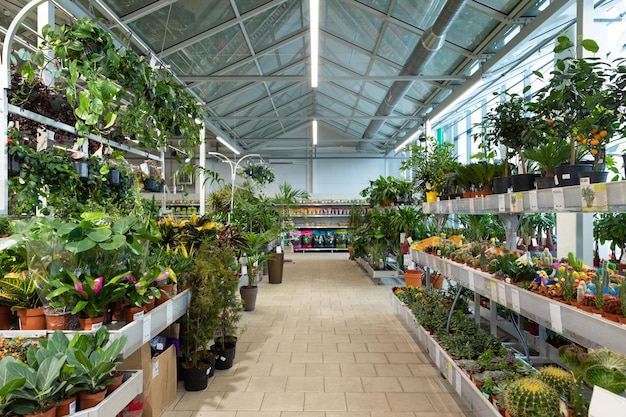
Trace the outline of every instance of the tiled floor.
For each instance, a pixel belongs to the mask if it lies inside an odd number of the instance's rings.
[[[185,392],[181,382],[176,400],[164,412],[163,417],[462,417],[473,417],[455,394],[450,392],[438,372],[394,315],[389,303],[390,286],[375,285],[356,263],[349,261],[346,253],[287,253],[282,284],[269,284],[266,277],[261,283],[255,312],[244,312],[245,332],[240,336],[234,366],[229,370],[217,371],[206,390],[201,392]]]

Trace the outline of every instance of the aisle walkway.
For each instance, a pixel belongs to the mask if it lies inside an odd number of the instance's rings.
[[[237,345],[236,364],[229,370],[216,372],[205,392],[184,392],[181,383],[176,401],[168,407],[162,417],[464,417],[472,417],[472,413],[463,413],[464,406],[456,403],[458,396],[449,393],[446,384],[394,315],[389,302],[391,287],[374,284],[355,262],[348,261],[346,253],[286,254],[283,284],[269,284],[266,279],[260,283],[256,311],[245,313],[243,321],[247,328]]]

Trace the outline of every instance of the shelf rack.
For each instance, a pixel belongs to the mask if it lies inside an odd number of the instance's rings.
[[[412,313],[397,297],[394,293],[390,291],[390,302],[396,313],[404,323],[408,330],[421,346],[426,349],[431,360],[435,364],[441,375],[447,382],[454,391],[472,411],[474,415],[485,417],[501,417],[498,409],[477,389],[475,384],[438,343],[425,329],[416,322]]]
[[[491,274],[455,262],[422,252],[412,250],[411,255],[413,260],[432,269],[437,270],[461,285],[540,324],[560,334],[577,343],[589,348],[598,348],[605,347],[626,355],[626,346],[623,342],[626,336],[626,326],[606,320],[599,315],[586,312],[582,310],[531,292],[497,279]]]

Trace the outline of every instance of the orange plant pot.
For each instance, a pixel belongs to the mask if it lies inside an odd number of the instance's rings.
[[[42,330],[46,329],[46,324],[44,312],[43,307],[39,308],[33,309],[23,309],[16,311],[19,318],[20,326],[20,330]]]

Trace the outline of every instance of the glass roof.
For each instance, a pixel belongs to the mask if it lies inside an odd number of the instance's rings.
[[[116,34],[132,34],[130,47],[157,57],[206,105],[208,118],[245,153],[262,144],[261,154],[269,158],[274,148],[284,153],[291,141],[271,141],[278,137],[290,138],[306,130],[315,118],[336,136],[336,140],[320,141],[316,154],[323,155],[325,146],[334,154],[341,145],[343,153],[356,155],[358,150],[345,143],[370,142],[367,150],[383,156],[389,154],[410,131],[424,122],[425,115],[466,82],[478,66],[486,67],[488,76],[516,66],[531,53],[545,45],[570,23],[575,15],[575,2],[563,0],[562,7],[547,7],[557,0],[347,0],[322,0],[320,8],[320,49],[319,88],[311,89],[309,0],[106,0],[56,0],[58,4],[78,18],[82,14],[101,18]],[[421,44],[423,33],[456,4],[461,4],[459,12],[447,27],[433,27],[434,33],[444,32],[445,40],[440,49],[415,57],[413,53]],[[0,0],[4,13],[0,15],[0,25],[6,29],[15,15],[28,0]],[[18,33],[20,39],[35,43],[36,16],[32,15]],[[293,156],[301,156],[308,151],[301,141],[294,141]],[[67,14],[57,10],[57,24],[71,19]],[[417,69],[415,73],[405,72],[408,67]],[[215,132],[208,132],[209,139],[214,140]],[[531,24],[533,30],[519,31]],[[380,105],[390,99],[389,106]]]

